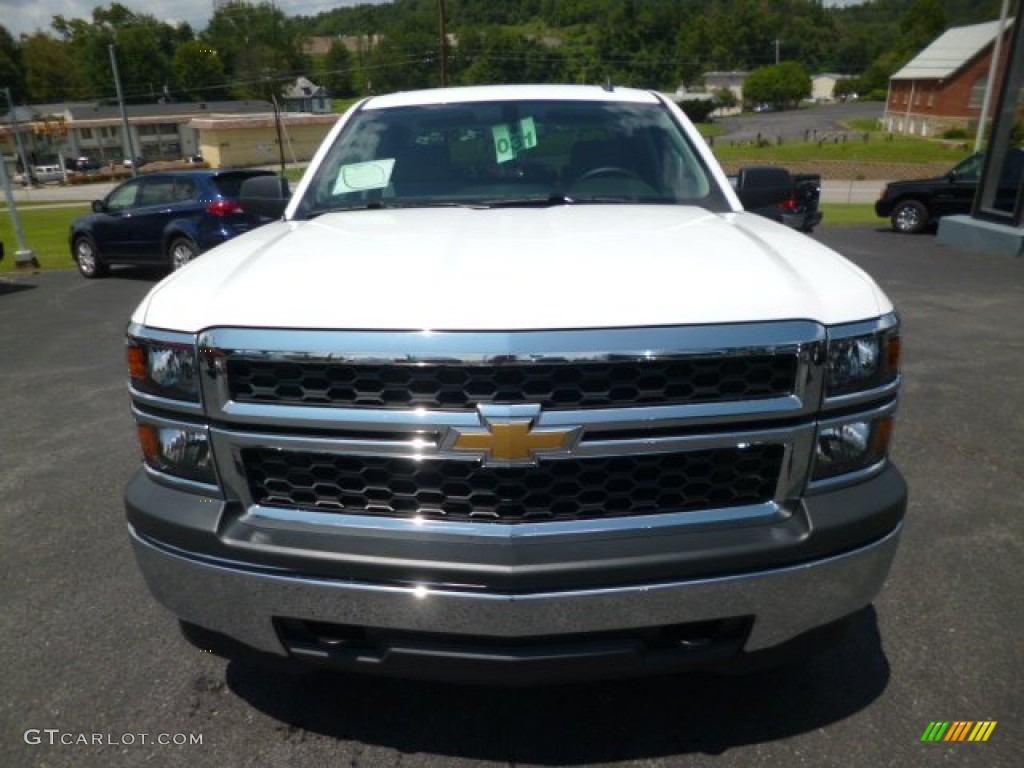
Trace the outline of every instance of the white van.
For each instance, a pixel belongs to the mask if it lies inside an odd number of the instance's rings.
[[[65,176],[62,168],[58,165],[42,165],[32,166],[29,180],[24,179],[24,174],[19,174],[15,177],[17,182],[26,185],[30,182],[38,184],[55,183],[63,184],[65,180]]]

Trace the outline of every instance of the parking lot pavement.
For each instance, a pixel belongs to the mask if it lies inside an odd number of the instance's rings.
[[[879,119],[884,111],[884,103],[868,101],[851,101],[853,102],[814,105],[803,108],[757,113],[745,113],[731,117],[716,118],[715,123],[724,129],[724,134],[716,139],[728,143],[749,142],[762,137],[770,141],[781,139],[787,142],[806,140],[813,137],[847,133],[849,121]]]
[[[896,301],[904,318],[905,380],[893,453],[910,484],[911,500],[901,547],[887,587],[845,643],[797,667],[732,679],[701,675],[511,691],[321,675],[300,679],[221,660],[187,646],[170,615],[151,600],[131,557],[119,494],[139,462],[125,388],[123,330],[130,311],[152,285],[155,276],[128,272],[88,282],[70,270],[0,279],[0,490],[1,636],[0,766],[94,766],[391,765],[444,767],[477,765],[812,766],[1018,766],[1022,740],[1020,568],[1024,551],[1024,475],[1020,458],[1024,421],[1024,261],[953,251],[929,237],[903,237],[879,228],[833,228],[814,235],[870,271]],[[993,720],[998,722],[987,743],[921,743],[922,733],[934,720]],[[182,735],[202,744],[161,745]]]

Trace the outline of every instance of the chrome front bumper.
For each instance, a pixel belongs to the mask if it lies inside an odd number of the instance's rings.
[[[753,627],[743,650],[750,652],[771,648],[866,607],[880,591],[892,563],[902,528],[901,523],[881,539],[842,554],[798,565],[718,577],[608,588],[514,594],[481,593],[412,585],[399,586],[304,578],[238,564],[207,561],[160,546],[131,529],[134,551],[148,586],[157,599],[184,621],[227,635],[256,650],[282,656],[287,655],[272,621],[280,617],[407,632],[508,639],[628,630],[746,616],[753,617]]]

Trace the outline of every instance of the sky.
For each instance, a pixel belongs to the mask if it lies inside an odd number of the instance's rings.
[[[38,30],[51,33],[50,23],[53,16],[62,15],[67,18],[91,19],[93,7],[109,7],[115,0],[0,0],[0,22],[16,39],[22,34],[31,34]],[[213,0],[117,0],[134,13],[150,15],[172,24],[187,22],[197,31],[205,27],[213,13]],[[341,6],[372,2],[381,2],[381,0],[276,0],[276,4],[287,15],[311,15]]]

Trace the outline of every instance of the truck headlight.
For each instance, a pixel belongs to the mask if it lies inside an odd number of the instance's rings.
[[[894,381],[898,375],[901,349],[898,324],[883,330],[854,336],[831,338],[828,343],[826,386],[826,396],[830,397],[877,388]]]
[[[191,344],[159,342],[146,339],[128,338],[127,354],[131,384],[137,390],[162,397],[199,402],[199,370],[194,348]]]
[[[821,480],[869,468],[883,461],[887,456],[893,428],[892,413],[874,417],[861,417],[819,426],[817,434],[812,481]]]
[[[137,426],[139,439],[146,464],[155,470],[187,479],[212,484],[216,482],[208,433],[205,427],[178,427],[162,426],[141,422]]]

